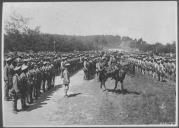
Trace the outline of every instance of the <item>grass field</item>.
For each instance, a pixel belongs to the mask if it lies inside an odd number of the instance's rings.
[[[141,74],[137,74],[132,78],[128,78],[128,80],[126,80],[125,86],[128,90],[132,90],[134,92],[138,92],[138,95],[134,95],[133,97],[126,96],[123,100],[123,106],[126,110],[126,112],[128,115],[127,122],[125,123],[130,124],[173,124],[175,123],[176,97],[176,90],[175,83],[173,82],[160,82],[154,79],[143,76]]]

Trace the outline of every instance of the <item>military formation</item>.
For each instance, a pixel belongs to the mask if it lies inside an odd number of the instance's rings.
[[[30,104],[31,104],[35,101],[44,93],[48,91],[52,88],[54,87],[55,81],[55,76],[59,75],[63,78],[63,83],[66,87],[65,91],[66,97],[67,95],[68,85],[70,81],[69,82],[69,77],[79,70],[82,69],[83,65],[84,58],[88,58],[89,60],[93,60],[94,57],[95,59],[96,52],[92,51],[91,51],[86,52],[64,53],[47,52],[29,53],[22,54],[20,55],[14,54],[5,56],[4,65],[4,81],[5,85],[4,90],[4,99],[7,101],[13,101],[13,112],[16,113],[18,112],[17,107],[17,101],[19,98],[21,102],[21,106],[22,110],[26,110]]]
[[[93,51],[73,52],[69,53],[43,52],[18,54],[5,55],[4,66],[4,99],[8,101],[13,101],[13,112],[16,113],[18,112],[17,107],[17,100],[20,99],[21,105],[22,110],[26,110],[30,104],[34,103],[42,94],[47,92],[55,86],[55,77],[60,75],[63,79],[63,83],[65,86],[65,96],[68,97],[67,91],[68,92],[70,80],[70,76],[82,69],[84,72],[84,80],[88,80],[93,79],[96,75],[101,83],[101,88],[107,78],[100,72],[105,71],[109,73],[114,72],[120,68],[124,67],[126,65],[130,65],[131,70],[134,74],[137,70],[137,72],[141,72],[141,74],[150,76],[160,81],[175,80],[176,76],[176,63],[175,58],[160,57],[156,57],[146,54],[116,51],[106,51]]]
[[[171,80],[175,81],[176,79],[176,62],[175,58],[167,57],[151,56],[146,54],[142,55],[138,54],[138,55],[133,54],[135,55],[130,55],[128,59],[130,63],[132,63],[134,66],[135,70],[140,72],[144,75],[146,75],[158,80],[159,81],[163,81],[163,82]]]
[[[106,52],[101,52],[95,62],[96,64],[96,74],[98,78],[101,83],[100,87],[104,86],[104,90],[106,90],[105,83],[105,82],[109,77],[113,78],[117,81],[120,81],[122,85],[124,77],[120,76],[121,73],[121,75],[126,73],[131,75],[135,75],[135,72],[141,73],[143,75],[147,75],[147,77],[152,77],[152,78],[162,82],[171,81],[176,81],[176,58],[174,57],[166,57],[150,55],[146,53],[136,53],[120,51],[104,51]],[[85,75],[88,70],[86,67],[86,62],[84,62],[84,69],[84,73]],[[122,71],[126,71],[123,74]],[[117,76],[118,74],[118,78],[114,78]],[[83,77],[86,78],[86,77],[87,76]],[[117,74],[115,73],[118,72]]]

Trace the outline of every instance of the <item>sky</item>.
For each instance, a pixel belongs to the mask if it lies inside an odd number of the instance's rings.
[[[4,23],[8,20],[10,15],[14,12],[21,15],[25,17],[30,17],[31,19],[29,23],[30,27],[40,26],[41,32],[55,34],[78,35],[113,35],[128,36],[132,38],[141,38],[151,44],[158,42],[165,44],[169,42],[177,41],[177,1],[157,1],[149,2],[145,1],[141,2],[123,2],[125,1],[117,2],[106,2],[101,2],[33,2],[19,2],[3,3],[3,19]]]

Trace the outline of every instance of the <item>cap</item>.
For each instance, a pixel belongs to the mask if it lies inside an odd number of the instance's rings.
[[[11,59],[10,57],[6,59],[6,61],[10,61],[12,58]]]
[[[22,71],[28,68],[28,66],[24,65],[22,65],[21,69]]]
[[[17,66],[17,67],[14,68],[14,71],[17,71],[21,68]]]
[[[65,63],[64,67],[65,66],[69,66],[71,64],[69,63]]]
[[[102,57],[102,60],[106,59],[104,58],[106,57]]]
[[[46,60],[44,63],[43,61],[43,64],[47,64]]]

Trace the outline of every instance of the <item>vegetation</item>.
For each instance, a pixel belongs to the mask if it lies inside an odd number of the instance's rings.
[[[129,37],[125,37],[109,35],[105,35],[83,36],[77,36],[61,35],[55,34],[41,33],[40,31],[40,27],[38,26],[34,28],[30,28],[28,24],[30,20],[29,18],[26,18],[16,14],[13,14],[10,18],[10,20],[5,23],[4,45],[5,52],[12,51],[24,51],[31,50],[35,52],[38,51],[57,51],[64,52],[77,50],[76,51],[90,50],[95,49],[95,50],[105,48],[120,48],[124,46],[120,44],[123,44],[128,47],[138,49],[142,51],[151,51],[154,53],[158,53],[162,52],[167,53],[171,52],[174,53],[176,48],[175,45],[177,44],[174,42],[171,44],[163,45],[160,43],[153,44],[149,44],[141,38],[142,39],[133,39]]]

